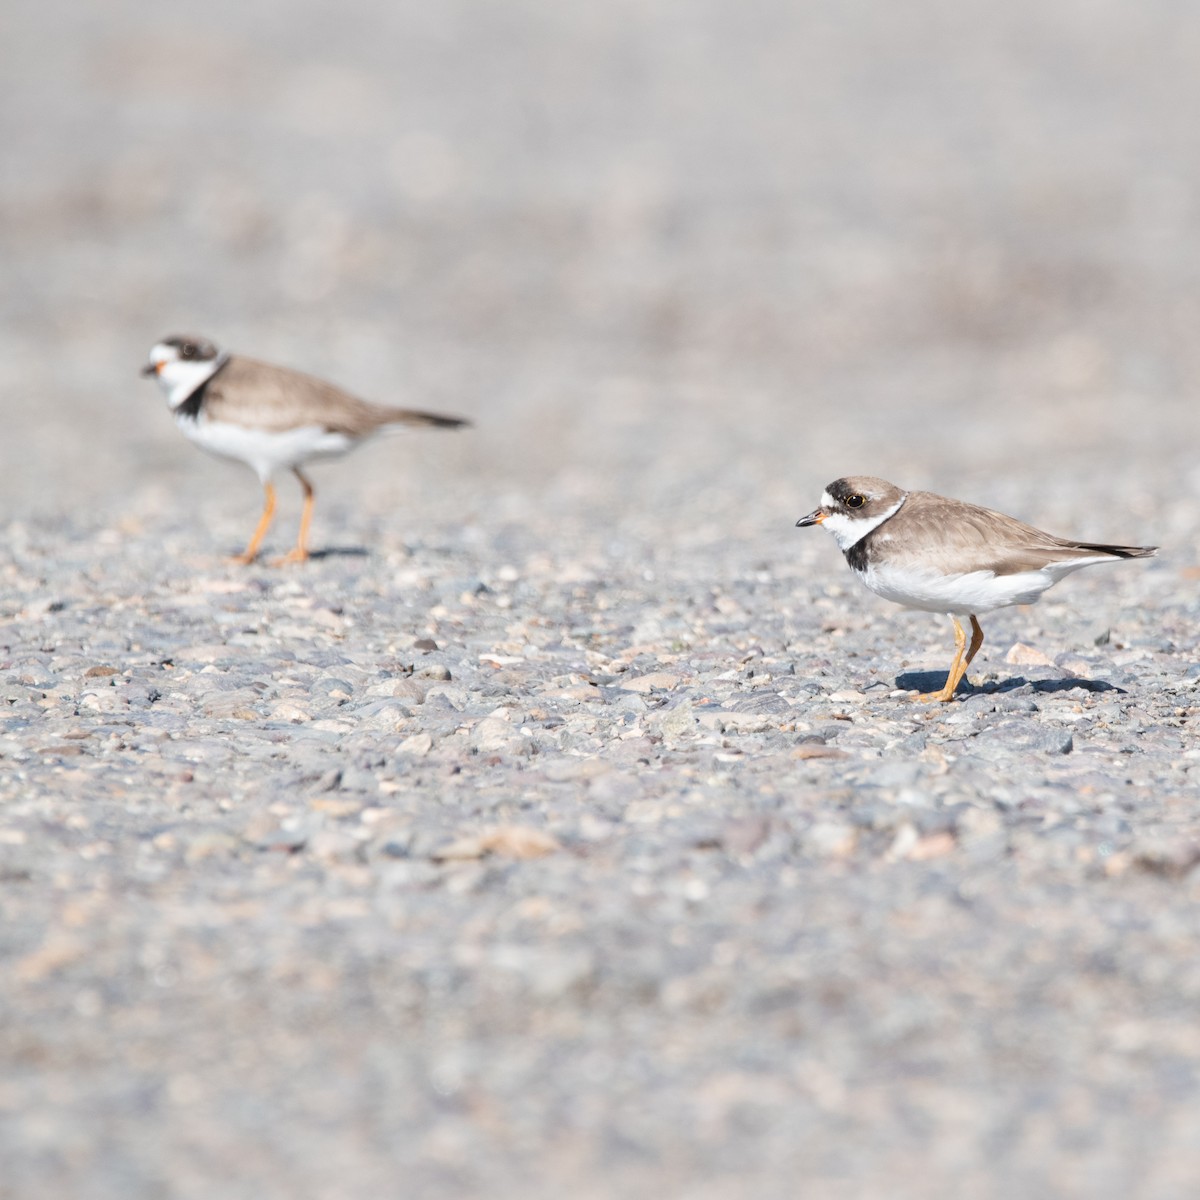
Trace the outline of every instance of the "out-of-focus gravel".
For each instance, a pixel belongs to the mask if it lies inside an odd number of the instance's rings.
[[[1176,4],[799,6],[788,3],[317,4],[179,8],[124,2],[66,20],[52,5],[7,14],[0,49],[3,461],[0,502],[0,1194],[6,1198],[299,1197],[1192,1197],[1200,1167],[1200,794],[1196,781],[1200,165],[1200,16]],[[866,471],[993,505],[1066,535],[1162,544],[1160,558],[1076,575],[1034,608],[992,614],[971,692],[947,707],[916,706],[904,689],[939,684],[953,650],[949,621],[889,607],[860,590],[825,534],[791,528],[834,476]],[[371,397],[469,414],[472,431],[395,437],[318,472],[317,558],[301,571],[227,566],[258,516],[252,475],[195,453],[136,372],[151,341],[178,328],[314,371]],[[290,545],[299,506],[288,485],[273,552]]]

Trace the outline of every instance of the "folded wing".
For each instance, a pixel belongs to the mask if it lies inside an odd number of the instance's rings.
[[[273,367],[240,356],[231,359],[207,387],[203,406],[210,419],[280,433],[298,426],[317,426],[355,438],[364,437],[385,426],[400,424],[454,428],[470,424],[465,419],[417,410],[377,405],[357,398],[317,378],[285,368]]]

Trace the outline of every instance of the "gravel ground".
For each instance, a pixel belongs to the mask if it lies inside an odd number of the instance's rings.
[[[52,5],[12,13],[0,49],[0,245],[11,286],[0,295],[0,382],[8,424],[0,489],[0,1197],[298,1197],[1192,1197],[1200,1167],[1200,795],[1193,778],[1198,649],[1200,210],[1200,16],[1174,3],[794,6],[781,0],[596,5],[212,4],[200,15],[121,0],[66,26]],[[940,685],[954,646],[948,620],[890,607],[859,588],[826,534],[792,527],[832,477],[866,472],[976,500],[1079,539],[1160,543],[1160,558],[1075,575],[1034,607],[991,614],[970,689],[949,706],[914,705],[906,691]],[[259,512],[256,480],[187,446],[138,370],[151,341],[180,328],[326,375],[369,397],[469,414],[473,430],[387,438],[317,473],[316,558],[301,570],[231,567]],[[272,552],[292,542],[300,503],[286,484]]]

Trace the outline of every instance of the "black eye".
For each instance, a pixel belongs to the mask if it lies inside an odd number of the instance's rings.
[[[862,508],[866,501],[863,495],[855,493],[847,496],[844,503],[849,509],[857,509]]]
[[[194,343],[184,342],[179,349],[179,357],[186,360],[196,357],[198,348]]]

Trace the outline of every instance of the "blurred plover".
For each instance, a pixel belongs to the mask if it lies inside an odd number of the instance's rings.
[[[1098,563],[1153,556],[1158,548],[1086,543],[1059,538],[1001,513],[924,491],[908,492],[880,478],[864,477],[841,478],[827,486],[819,507],[795,523],[800,527],[821,524],[832,533],[852,570],[871,591],[903,606],[950,615],[955,627],[956,655],[942,690],[919,696],[919,700],[950,701],[985,638],[976,616],[1008,605],[1033,603],[1049,588],[1075,570]],[[972,633],[969,646],[959,616],[969,616]]]
[[[323,381],[294,370],[231,354],[201,337],[173,335],[153,345],[142,375],[156,376],[179,427],[192,441],[214,454],[246,463],[257,473],[264,489],[264,510],[245,551],[234,561],[252,563],[271,523],[277,500],[272,478],[281,469],[291,469],[303,488],[304,504],[297,544],[280,562],[303,562],[308,556],[307,544],[314,503],[314,488],[299,467],[311,459],[338,457],[384,427],[401,425],[457,428],[470,423],[461,418],[367,403]]]

